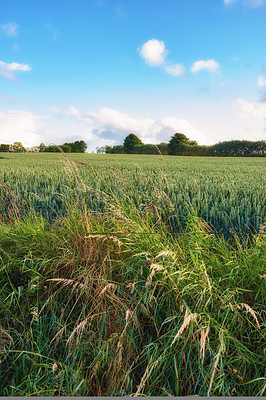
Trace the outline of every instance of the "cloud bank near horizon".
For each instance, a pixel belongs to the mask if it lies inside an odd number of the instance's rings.
[[[181,132],[193,140],[197,140],[199,144],[209,145],[220,141],[219,137],[208,135],[186,119],[173,116],[165,116],[157,120],[150,118],[136,118],[112,108],[102,108],[97,111],[90,111],[82,112],[77,108],[72,106],[64,110],[54,107],[48,107],[49,114],[44,116],[36,115],[30,112],[14,110],[0,111],[0,142],[9,144],[19,140],[26,147],[35,146],[41,143],[50,144],[61,144],[78,140],[84,140],[88,145],[88,152],[95,151],[96,147],[108,145],[122,144],[125,137],[130,133],[134,133],[145,143],[157,144],[161,142],[168,142],[174,133]],[[229,131],[222,140],[244,139],[253,140],[262,140],[266,131],[266,103],[256,101],[252,102],[239,98],[232,103],[236,116],[242,124],[244,134],[232,134],[233,130]]]
[[[111,140],[116,143],[122,143],[124,138],[130,133],[134,133],[145,143],[157,144],[161,142],[168,142],[171,136],[176,132],[183,132],[188,136],[196,140],[200,143],[206,143],[208,140],[205,134],[194,126],[187,120],[180,118],[166,116],[158,120],[150,119],[152,118],[135,118],[128,115],[117,110],[109,108],[103,108],[96,112],[88,111],[82,113],[76,108],[72,106],[63,112],[58,109],[54,108],[50,109],[54,114],[60,117],[66,117],[73,118],[79,123],[87,125],[91,133],[98,138],[102,138],[106,135]]]

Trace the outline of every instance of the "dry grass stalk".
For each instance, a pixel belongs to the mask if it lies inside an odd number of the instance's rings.
[[[56,334],[53,338],[50,343],[54,342],[54,340],[57,346],[58,343],[61,339],[63,335],[64,331],[66,327],[65,326],[61,328]]]
[[[0,342],[0,344],[2,340],[3,341],[3,339],[1,337],[2,336],[6,337],[7,338],[11,341],[13,341],[13,339],[5,329],[4,329],[0,326],[0,340],[1,338]]]
[[[111,240],[115,243],[117,243],[120,247],[124,244],[116,237],[111,235],[99,234],[92,234],[85,236],[86,239],[93,238],[97,238],[107,240]]]
[[[150,266],[151,271],[148,277],[147,278],[145,286],[147,287],[151,285],[153,276],[157,273],[155,272],[165,271],[164,267],[158,264],[153,264],[153,262]]]
[[[99,294],[99,298],[101,295],[102,297],[104,293],[108,290],[113,289],[113,292],[117,287],[116,285],[112,283],[108,283],[101,291]]]
[[[259,329],[260,329],[260,325],[256,315],[254,311],[248,304],[244,303],[241,303],[236,305],[236,307],[239,309],[246,309],[246,311],[250,313],[254,319]]]
[[[77,282],[71,279],[61,278],[50,278],[52,279],[48,279],[45,281],[50,281],[59,283],[63,283],[65,287],[66,286],[73,285],[73,290],[75,290],[77,288],[81,289],[85,289],[86,287],[85,285],[79,282]]]
[[[53,376],[58,368],[58,365],[55,363],[54,363],[52,368],[53,374]]]
[[[205,330],[203,329],[201,329],[200,347],[200,358],[202,362],[203,363],[205,356],[205,347],[208,336],[210,329],[209,325]]]
[[[133,397],[135,397],[139,396],[146,383],[146,382],[151,374],[153,370],[157,365],[159,362],[161,357],[159,357],[153,364],[152,366],[148,365],[144,374],[141,379],[141,381],[137,388],[137,390]]]
[[[206,278],[209,288],[210,293],[212,292],[212,288],[210,280],[205,264],[203,262],[204,273],[206,277]]]
[[[176,254],[174,252],[167,250],[168,251],[163,251],[158,254],[155,258],[155,260],[157,260],[164,257],[171,257],[175,262],[176,258]]]
[[[75,159],[72,159],[72,162],[86,167],[88,169],[94,172],[96,172],[96,170],[91,166],[86,163],[80,161]]]
[[[186,311],[185,315],[184,320],[180,328],[174,338],[171,344],[171,347],[181,335],[184,331],[190,324],[192,321],[196,321],[198,316],[199,315],[195,313],[189,314],[187,308]]]
[[[79,323],[70,335],[66,343],[67,345],[71,342],[75,335],[76,333],[78,337],[79,337],[84,330],[87,324],[88,320],[88,318],[86,318],[86,319]]]
[[[209,396],[211,391],[212,386],[215,374],[220,358],[223,351],[223,347],[221,344],[218,354],[217,353],[216,358],[213,369],[212,373],[209,387],[208,391],[207,396]]]
[[[113,170],[116,173],[119,180],[119,181],[129,187],[132,187],[132,185],[130,184],[122,173],[122,172],[116,169],[115,167],[111,166],[107,166],[104,168],[109,169]]]
[[[135,288],[136,282],[131,283],[127,284],[126,288],[127,286],[127,288],[131,288],[130,293],[131,294],[134,292]]]

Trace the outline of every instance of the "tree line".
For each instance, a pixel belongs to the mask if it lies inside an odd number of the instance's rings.
[[[251,157],[253,156],[266,157],[266,141],[257,141],[235,140],[220,142],[210,146],[200,145],[194,140],[190,140],[187,136],[182,133],[175,133],[168,143],[152,144],[144,144],[135,134],[131,133],[124,140],[123,145],[97,147],[97,153],[116,154],[156,154],[169,155],[192,156],[238,156]],[[38,146],[31,147],[26,149],[21,142],[14,142],[12,145],[8,144],[0,144],[0,152],[60,152],[60,149],[67,153],[86,153],[87,145],[83,140],[72,142],[67,142],[59,146],[51,144],[47,146],[42,143]]]
[[[170,139],[169,143],[161,143],[156,145],[152,144],[144,144],[136,135],[131,133],[124,140],[123,145],[107,146],[102,147],[97,150],[98,153],[116,154],[157,154],[170,155],[193,156],[257,156],[266,156],[266,141],[257,141],[235,140],[220,142],[216,144],[208,146],[204,145],[200,145],[194,140],[190,140],[187,136],[182,133],[175,133]]]
[[[11,145],[9,144],[0,144],[0,152],[50,152],[54,153],[56,152],[60,152],[60,149],[64,151],[66,153],[85,153],[87,146],[86,142],[82,140],[78,141],[72,142],[67,142],[59,146],[51,144],[47,146],[43,143],[42,143],[38,146],[34,146],[29,148],[25,148],[22,144],[21,142],[13,142],[15,143]]]

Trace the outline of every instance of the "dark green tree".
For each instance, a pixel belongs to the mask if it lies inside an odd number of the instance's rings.
[[[65,143],[64,144],[60,146],[60,147],[64,153],[71,153],[71,146],[69,144]]]
[[[136,135],[131,133],[125,138],[124,143],[124,152],[127,153],[134,153],[134,147],[136,146],[143,145],[143,143]]]
[[[44,148],[46,149],[42,150],[45,152],[48,152],[51,153],[49,152],[56,153],[61,151],[59,149],[58,146],[54,145],[50,145]]]
[[[105,153],[108,154],[112,153],[112,146],[106,145],[105,148]]]
[[[123,154],[124,152],[124,146],[122,145],[116,145],[112,147],[111,153],[114,154]]]
[[[26,152],[26,148],[23,146],[21,142],[14,142],[13,146],[11,147],[13,147],[13,151],[16,152]]]
[[[171,138],[168,145],[169,153],[171,155],[179,154],[183,149],[184,151],[185,146],[189,145],[190,140],[189,139],[187,136],[181,133],[175,133]]]
[[[188,144],[190,146],[198,146],[198,145],[197,141],[193,140],[190,140]]]
[[[46,147],[44,143],[41,143],[39,147],[39,152],[44,152]]]
[[[0,152],[9,152],[9,146],[10,148],[9,144],[0,144]]]
[[[82,141],[75,141],[72,148],[72,152],[82,153],[86,153],[85,152],[87,148],[87,143],[86,145],[85,141],[81,140]]]

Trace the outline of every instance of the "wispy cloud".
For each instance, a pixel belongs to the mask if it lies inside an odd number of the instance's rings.
[[[224,4],[227,6],[234,5],[232,4],[239,3],[243,5],[251,8],[255,8],[263,6],[266,6],[266,0],[224,0]]]
[[[59,37],[60,34],[58,30],[52,26],[48,21],[45,25],[45,26],[49,33],[50,37],[53,41],[57,41]]]
[[[224,0],[224,4],[226,5],[230,5],[235,3],[239,0]]]
[[[266,87],[266,80],[265,78],[260,76],[258,79],[258,85],[261,89],[262,88]]]
[[[165,72],[173,76],[183,77],[185,72],[185,67],[181,64],[175,64],[167,63],[169,64],[165,64],[164,67]]]
[[[15,101],[12,97],[6,94],[0,94],[0,99],[10,104],[13,104]]]
[[[28,65],[16,63],[9,63],[9,64],[2,61],[0,61],[0,75],[1,75],[5,78],[13,80],[15,79],[15,72],[18,71],[30,71],[31,69],[32,68]]]
[[[127,16],[127,12],[120,6],[118,6],[115,8],[115,12],[116,16],[120,17],[121,18],[125,17]]]
[[[154,67],[162,67],[165,72],[170,75],[175,76],[182,77],[185,71],[185,67],[181,64],[176,64],[169,60],[167,60],[167,56],[169,52],[166,48],[164,42],[156,39],[151,39],[143,44],[142,47],[137,49],[140,55],[144,60],[147,65]]]
[[[94,0],[96,6],[98,7],[102,7],[106,6],[106,2],[103,0]]]
[[[18,34],[18,30],[19,26],[14,22],[9,23],[3,24],[0,27],[3,33],[8,37],[16,36]]]
[[[264,77],[260,76],[258,79],[258,85],[260,92],[260,101],[264,103],[265,101],[266,103],[266,79]],[[265,117],[266,119],[266,116]]]
[[[193,63],[190,69],[192,73],[197,73],[203,70],[204,70],[208,71],[212,73],[216,73],[219,72],[219,64],[214,60],[209,60],[203,61],[205,60],[200,60]]]

